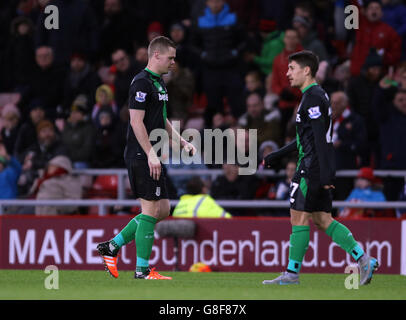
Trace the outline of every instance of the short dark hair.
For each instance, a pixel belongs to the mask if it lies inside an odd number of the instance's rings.
[[[204,183],[201,179],[200,177],[196,177],[192,178],[187,182],[186,189],[187,194],[195,195],[203,193],[202,192],[204,187]]]
[[[304,51],[297,52],[292,54],[288,56],[289,62],[294,61],[300,65],[303,68],[307,66],[310,68],[312,77],[315,77],[318,70],[319,64],[319,60],[318,56],[311,51],[307,50],[302,50]]]
[[[152,58],[153,52],[157,50],[162,52],[166,52],[166,50],[170,47],[174,47],[172,48],[176,49],[176,44],[170,39],[164,36],[159,36],[155,38],[149,43],[148,50],[148,58]]]

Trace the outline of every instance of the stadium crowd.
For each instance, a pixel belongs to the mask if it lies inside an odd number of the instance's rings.
[[[406,170],[406,1],[390,0],[273,1],[269,0],[130,0],[2,0],[0,4],[0,106],[1,110],[0,175],[0,198],[76,199],[90,197],[93,182],[73,176],[72,169],[97,168],[125,168],[123,157],[129,116],[127,104],[129,86],[134,75],[145,67],[148,60],[147,47],[150,40],[163,34],[178,44],[175,68],[164,77],[169,95],[168,118],[180,121],[181,129],[258,129],[258,171],[265,155],[295,139],[295,111],[301,99],[301,91],[290,87],[286,76],[289,54],[305,49],[311,50],[319,56],[320,64],[316,79],[329,95],[332,107],[333,133],[337,169],[361,170],[354,186],[354,178],[337,178],[335,200],[369,201],[352,190],[366,189],[379,192],[382,200],[397,200],[406,198],[403,178],[375,178],[371,169]],[[247,176],[238,175],[238,164],[210,165],[193,165],[195,169],[222,168],[225,173],[207,185],[208,193],[215,199],[289,199],[289,184],[297,165],[293,156],[283,162],[280,169],[286,169],[286,178]],[[173,176],[170,180],[171,198],[177,199],[186,193],[188,177]],[[346,29],[344,7],[355,4],[359,10],[359,29]],[[47,5],[55,5],[59,11],[59,29],[47,29],[45,21],[49,15],[43,11]],[[232,215],[288,215],[287,210],[231,210]],[[170,163],[167,168],[182,168],[188,166]],[[59,213],[75,212],[75,208],[66,208]]]

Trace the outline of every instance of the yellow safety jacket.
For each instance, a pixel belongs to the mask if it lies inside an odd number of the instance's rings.
[[[190,218],[194,217],[203,218],[232,218],[231,214],[227,212],[220,206],[219,206],[211,196],[206,194],[190,195],[187,194],[180,197],[180,200],[176,206],[173,213],[173,217],[182,218]]]

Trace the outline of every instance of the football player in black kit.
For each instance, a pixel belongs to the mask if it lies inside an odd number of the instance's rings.
[[[309,219],[311,218],[318,229],[324,231],[336,243],[358,262],[360,273],[360,285],[369,284],[378,265],[377,259],[368,256],[358,244],[349,229],[334,219],[331,214],[332,204],[332,190],[334,186],[335,173],[334,152],[332,141],[332,129],[331,108],[329,98],[325,91],[316,83],[315,78],[319,63],[318,58],[313,52],[304,50],[290,55],[287,76],[292,87],[300,88],[303,94],[296,116],[296,139],[284,147],[268,155],[264,160],[265,167],[270,168],[275,167],[283,157],[293,151],[298,151],[297,169],[290,186],[290,211],[292,230],[290,237],[289,260],[287,270],[274,280],[264,280],[262,284],[275,284],[279,285],[292,284],[299,284],[299,273],[309,242]]]
[[[149,267],[149,261],[154,240],[154,229],[157,222],[164,219],[169,215],[170,209],[166,183],[166,172],[158,157],[157,153],[153,146],[157,141],[150,140],[150,135],[153,130],[166,130],[170,139],[179,142],[181,148],[193,155],[196,151],[195,147],[180,136],[167,118],[167,109],[168,94],[161,76],[169,72],[170,67],[174,65],[176,54],[176,45],[169,39],[165,37],[156,37],[149,43],[148,54],[149,59],[147,67],[135,76],[131,83],[129,91],[129,108],[130,118],[127,136],[127,144],[124,155],[128,171],[131,187],[135,197],[140,199],[142,212],[129,222],[126,227],[111,240],[98,244],[98,250],[104,261],[106,269],[113,277],[118,278],[117,263],[117,255],[121,247],[135,239],[137,256],[135,279],[172,279],[162,275]]]

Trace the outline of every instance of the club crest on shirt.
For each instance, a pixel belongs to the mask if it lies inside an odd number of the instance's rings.
[[[318,106],[316,106],[308,109],[309,117],[311,119],[316,119],[320,117],[321,116],[320,107]]]
[[[136,93],[135,100],[138,102],[145,102],[147,93],[146,93],[139,91],[137,92]]]

